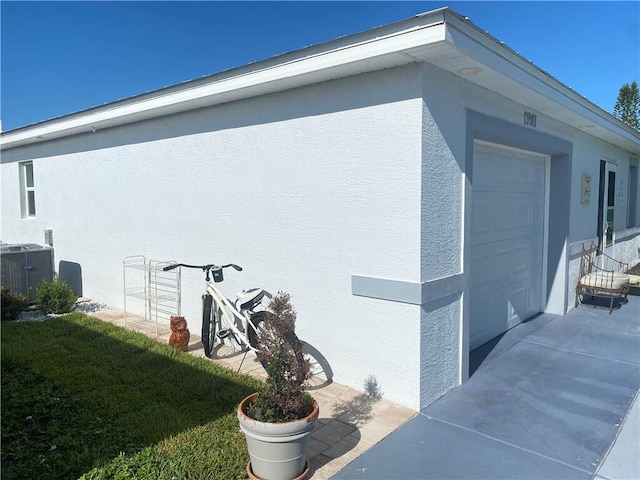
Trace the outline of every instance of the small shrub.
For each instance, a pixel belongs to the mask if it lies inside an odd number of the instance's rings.
[[[55,280],[50,282],[46,281],[41,282],[37,290],[36,301],[37,307],[49,315],[51,313],[56,314],[67,313],[71,311],[77,299],[77,297],[66,283]]]
[[[1,286],[1,310],[2,320],[13,320],[17,319],[21,311],[25,309],[28,303],[28,298],[24,295],[19,295],[10,293],[9,287]]]
[[[263,329],[258,334],[259,349],[257,356],[260,361],[267,364],[266,369],[267,374],[266,389],[260,392],[248,409],[248,415],[262,422],[284,422],[304,418],[312,412],[314,407],[313,400],[304,390],[310,374],[310,366],[302,351],[302,343],[295,334],[296,313],[290,302],[289,293],[280,292],[270,301]]]

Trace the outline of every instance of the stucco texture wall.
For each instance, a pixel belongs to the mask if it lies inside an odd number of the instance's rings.
[[[255,286],[290,292],[298,314],[298,335],[313,344],[330,362],[336,381],[362,389],[366,379],[372,375],[387,398],[414,408],[419,406],[419,353],[420,307],[351,295],[351,274],[358,274],[417,281],[420,277],[421,127],[421,71],[417,65],[353,77],[4,152],[2,183],[2,241],[42,243],[43,229],[53,228],[56,259],[78,263],[82,268],[85,295],[122,308],[122,259],[139,253],[156,260],[174,260],[192,264],[234,262],[244,267],[243,273],[229,272],[222,287],[228,293]],[[33,160],[36,177],[37,218],[24,220],[16,210],[18,161]],[[192,332],[200,331],[200,296],[204,283],[200,271],[183,270],[182,306]]]
[[[470,147],[465,126],[467,111],[474,111],[521,128],[524,110],[536,112],[535,105],[520,104],[478,87],[459,77],[425,63],[423,70],[423,144],[421,246],[421,281],[426,282],[460,273],[468,281],[468,266],[465,262],[465,212],[470,213],[469,205],[465,205],[465,186],[469,186],[467,157]],[[620,245],[619,252],[638,251],[640,236],[624,231],[627,211],[629,153],[539,113],[535,134],[548,135],[569,146],[568,154],[551,162],[569,162],[570,168],[556,169],[563,175],[570,175],[570,192],[565,192],[564,179],[556,176],[556,188],[562,188],[559,197],[570,198],[569,228],[562,238],[553,238],[556,245],[564,246],[553,259],[547,301],[553,304],[554,311],[572,307],[575,263],[567,261],[571,243],[594,237],[597,223],[597,197],[586,207],[580,204],[580,177],[583,172],[590,173],[596,185],[600,158],[613,159],[618,163],[618,195],[620,199],[616,207],[616,228],[625,238]],[[421,328],[421,406],[425,407],[466,377],[469,314],[463,308],[465,288],[461,295],[454,295],[423,306]],[[569,278],[563,273],[569,266]],[[557,211],[559,205],[550,205]]]
[[[463,198],[464,148],[465,134],[464,130],[465,106],[459,93],[449,85],[450,75],[429,65],[423,65],[423,111],[422,115],[423,143],[422,148],[423,166],[421,174],[422,187],[421,210],[421,281],[426,282],[462,273],[462,252]],[[423,305],[420,331],[421,345],[421,408],[425,407],[461,382],[462,316],[461,297],[461,293]],[[460,84],[461,89],[469,88],[469,85]]]
[[[74,262],[82,267],[84,294],[121,309],[122,305],[122,259],[128,255],[143,254],[155,260],[174,260],[186,263],[239,263],[245,271],[228,273],[222,290],[230,293],[254,286],[290,292],[299,314],[298,333],[328,358],[338,382],[362,389],[367,378],[374,377],[385,397],[414,408],[425,407],[465,379],[468,348],[468,314],[463,307],[468,277],[465,254],[469,205],[465,205],[469,147],[465,125],[469,109],[520,127],[524,110],[536,107],[519,104],[430,65],[417,64],[347,78],[2,152],[2,242],[43,243],[43,229],[53,229],[56,261]],[[579,203],[580,175],[588,172],[597,183],[599,159],[617,160],[621,193],[626,188],[629,154],[539,113],[536,131],[571,143],[570,224],[557,264],[562,284],[555,291],[571,305],[573,278],[566,285],[564,271],[575,272],[575,245],[596,235],[597,199],[586,206]],[[351,275],[422,284],[461,275],[463,290],[420,306],[351,295]],[[182,305],[192,332],[200,330],[200,295],[204,286],[200,272],[183,270]],[[37,217],[20,218],[19,161],[34,162]],[[640,236],[627,230],[624,251],[637,252]],[[627,207],[622,200],[616,208],[616,229],[622,229]]]
[[[630,204],[630,185],[629,176],[638,169],[630,170],[633,155],[608,143],[600,142],[585,133],[573,132],[575,162],[572,174],[571,228],[569,270],[569,289],[571,297],[570,307],[574,306],[574,288],[578,280],[581,248],[583,243],[588,249],[593,241],[597,244],[598,204],[598,191],[601,161],[605,161],[614,166],[616,175],[615,192],[614,227],[615,245],[607,252],[617,259],[633,266],[640,262],[640,223],[637,219],[629,220]],[[580,202],[582,175],[590,176],[591,182],[591,195],[588,203]],[[640,200],[636,194],[636,213],[640,208]],[[636,224],[629,228],[629,222]]]

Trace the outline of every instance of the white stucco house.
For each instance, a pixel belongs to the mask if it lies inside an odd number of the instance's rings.
[[[44,230],[52,230],[56,260],[81,265],[84,294],[122,309],[123,299],[122,260],[131,254],[195,264],[237,262],[245,271],[228,273],[222,288],[229,293],[255,286],[290,292],[298,313],[298,334],[317,348],[331,364],[335,380],[362,390],[365,379],[373,375],[386,398],[419,410],[468,378],[469,351],[539,312],[565,314],[572,306],[581,244],[600,240],[617,258],[633,264],[640,261],[640,203],[638,199],[640,135],[450,9],[444,8],[393,24],[228,71],[1,133],[2,239],[3,243],[43,243]],[[199,332],[202,277],[197,271],[182,271],[182,309],[192,332]]]

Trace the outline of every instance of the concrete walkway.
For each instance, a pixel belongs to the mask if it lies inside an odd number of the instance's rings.
[[[596,479],[619,480],[635,480],[640,479],[640,402],[637,396],[633,405],[623,424],[621,429],[610,451],[601,465],[597,472]]]
[[[585,479],[640,480],[639,414],[637,397],[640,386],[640,297],[630,297],[627,304],[619,304],[611,316],[606,308],[583,305],[563,316],[541,315],[508,332],[499,339],[473,352],[472,363],[477,369],[469,381],[444,396],[336,474],[334,479]]]

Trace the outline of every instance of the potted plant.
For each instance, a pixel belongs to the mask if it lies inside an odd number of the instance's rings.
[[[317,402],[304,389],[310,373],[310,366],[302,351],[302,344],[295,334],[296,313],[291,304],[289,293],[280,292],[270,300],[265,319],[258,334],[258,358],[265,367],[267,373],[266,388],[245,398],[239,405],[237,414],[241,429],[245,435],[250,456],[247,473],[252,478],[275,480],[289,480],[304,477],[308,470],[306,451],[310,436],[316,425],[319,413]]]

